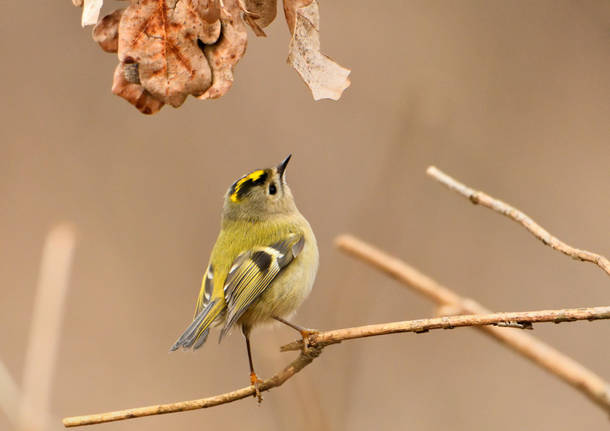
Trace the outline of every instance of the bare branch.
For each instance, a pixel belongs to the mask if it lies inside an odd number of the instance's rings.
[[[423,333],[433,329],[450,329],[458,327],[489,325],[510,322],[553,322],[557,323],[580,320],[610,319],[610,306],[601,307],[505,313],[498,313],[483,315],[456,316],[388,323],[341,329],[311,334],[307,339],[307,346],[304,347],[302,339],[282,347],[281,351],[301,350],[301,354],[283,370],[258,386],[261,392],[279,386],[313,361],[321,352],[324,347],[346,340],[406,332]],[[211,407],[239,400],[255,394],[253,385],[234,391],[203,399],[143,407],[98,414],[65,418],[62,423],[67,427],[96,424],[140,417],[178,412]]]
[[[253,386],[249,386],[234,391],[206,398],[130,409],[97,414],[64,418],[63,423],[65,427],[72,427],[96,424],[154,415],[166,414],[213,407],[219,405],[233,402],[256,394]],[[320,353],[320,349],[312,348],[303,352],[293,361],[286,367],[272,377],[259,384],[259,390],[263,392],[282,385],[286,381],[312,362]]]
[[[459,327],[473,327],[493,325],[513,326],[517,323],[523,324],[541,322],[550,322],[559,323],[568,321],[610,319],[610,306],[599,307],[521,312],[510,312],[451,316],[376,324],[350,328],[339,329],[312,334],[307,339],[308,346],[325,346],[347,340],[383,335],[407,332],[424,333],[434,329],[451,329]],[[303,348],[303,341],[299,340],[281,347],[281,351],[299,350]]]
[[[474,204],[479,204],[502,214],[519,223],[546,245],[567,255],[577,260],[591,262],[603,269],[606,273],[610,275],[610,261],[604,256],[585,250],[575,248],[563,242],[552,235],[528,216],[519,210],[504,202],[494,198],[481,191],[474,190],[456,180],[443,172],[434,166],[430,166],[427,170],[427,174],[446,186],[450,189],[466,197]]]
[[[510,329],[482,325],[479,329],[516,351],[580,391],[595,403],[610,413],[610,385],[600,377],[582,365],[547,344],[528,334]],[[464,298],[400,260],[350,235],[341,235],[335,241],[339,249],[371,265],[424,295],[439,305],[442,312],[483,314],[490,313],[488,309],[471,299]]]

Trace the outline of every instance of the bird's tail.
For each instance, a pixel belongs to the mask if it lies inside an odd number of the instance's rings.
[[[174,351],[181,347],[185,349],[192,348],[195,350],[202,346],[205,342],[209,333],[209,327],[224,309],[225,305],[224,301],[216,299],[209,302],[195,317],[192,322],[171,348],[170,351]]]

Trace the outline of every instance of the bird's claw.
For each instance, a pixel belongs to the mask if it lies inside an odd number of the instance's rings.
[[[259,404],[262,402],[263,398],[260,389],[260,385],[262,382],[254,372],[253,371],[250,375],[250,381],[252,386],[254,386],[255,392],[253,395],[257,400]]]
[[[312,345],[311,340],[310,342],[310,337],[319,333],[319,331],[314,329],[304,328],[299,331],[302,337],[303,343],[303,349],[305,350],[309,349]]]

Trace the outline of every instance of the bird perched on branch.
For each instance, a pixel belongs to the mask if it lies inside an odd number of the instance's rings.
[[[254,370],[250,342],[250,333],[255,326],[277,320],[301,332],[305,338],[311,331],[287,321],[310,293],[318,269],[318,250],[315,237],[309,224],[296,207],[292,193],[286,182],[285,171],[291,156],[289,156],[275,168],[256,170],[237,180],[226,192],[220,232],[212,251],[197,301],[194,319],[170,350],[175,352],[179,347],[197,349],[205,343],[212,324],[222,326],[219,341],[237,324],[245,337],[250,369],[250,379],[260,403],[259,380]]]

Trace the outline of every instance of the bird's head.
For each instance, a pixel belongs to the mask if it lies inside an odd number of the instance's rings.
[[[287,215],[296,210],[293,196],[285,180],[285,171],[291,156],[291,154],[276,166],[271,168],[256,170],[242,177],[233,183],[226,194],[223,214],[224,218],[235,219],[259,220],[266,217],[276,215]]]

